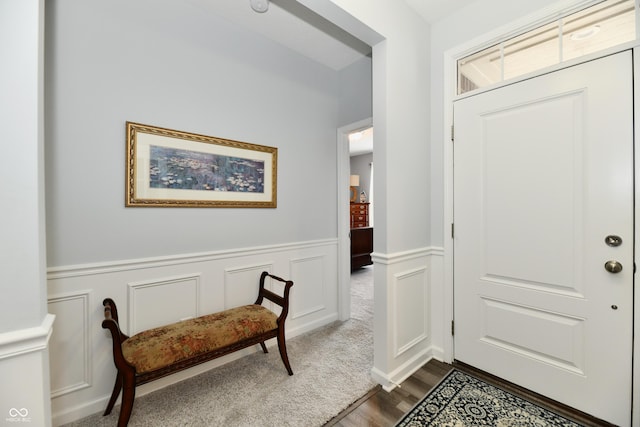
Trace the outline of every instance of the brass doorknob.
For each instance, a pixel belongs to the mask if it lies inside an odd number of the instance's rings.
[[[617,261],[613,260],[610,260],[606,262],[604,266],[607,271],[614,274],[621,272],[623,268],[622,264]]]

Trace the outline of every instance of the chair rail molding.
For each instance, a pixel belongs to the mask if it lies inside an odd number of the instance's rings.
[[[47,349],[49,340],[52,334],[55,317],[53,314],[46,314],[40,326],[13,331],[0,334],[0,360],[24,354],[43,350]]]
[[[332,245],[337,245],[337,238],[310,241],[244,248],[235,248],[216,251],[187,254],[179,254],[175,255],[112,261],[53,267],[47,269],[47,276],[48,280],[69,277],[73,277],[139,269],[174,265],[179,264],[203,262],[243,256],[258,255]]]

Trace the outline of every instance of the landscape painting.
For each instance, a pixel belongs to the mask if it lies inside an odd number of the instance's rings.
[[[150,150],[150,187],[155,188],[187,189],[207,191],[264,192],[264,162],[260,161],[178,149],[151,145]]]
[[[126,206],[165,207],[276,207],[276,186],[277,148],[259,145],[127,122],[127,189]]]

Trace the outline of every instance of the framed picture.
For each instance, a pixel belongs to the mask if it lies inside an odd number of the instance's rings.
[[[127,170],[125,207],[254,207],[275,208],[277,204],[277,148],[184,132],[135,123],[127,122]]]

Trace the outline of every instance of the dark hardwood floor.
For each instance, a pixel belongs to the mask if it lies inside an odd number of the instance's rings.
[[[391,392],[387,392],[378,386],[331,420],[324,426],[351,427],[392,427],[418,402],[435,386],[436,386],[453,367],[471,374],[485,381],[551,410],[586,427],[608,427],[612,425],[536,394],[511,383],[506,382],[467,365],[456,362],[452,365],[435,360],[431,360]]]
[[[395,388],[392,392],[387,392],[378,386],[362,398],[326,424],[324,426],[353,427],[357,426],[386,427],[391,427],[435,386],[451,370],[452,366],[435,360],[431,360],[401,384],[401,388]]]

